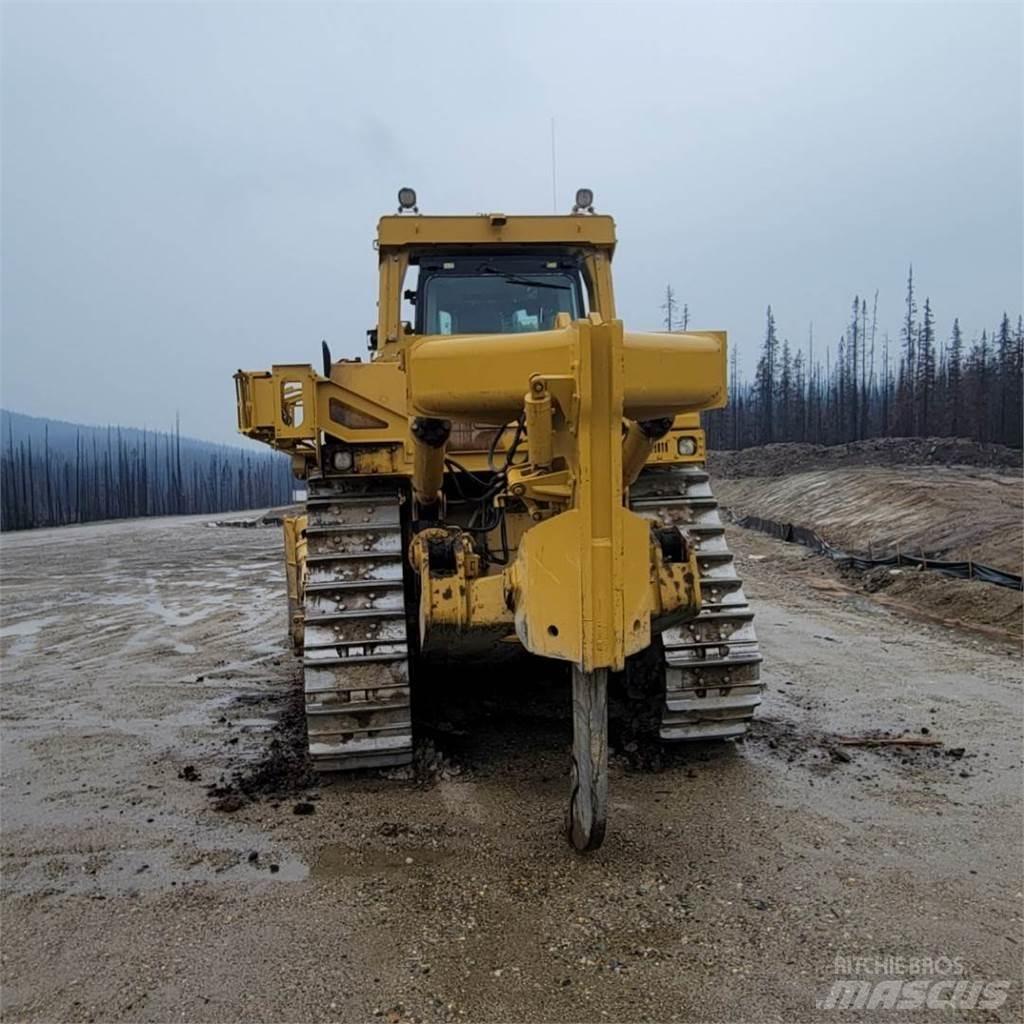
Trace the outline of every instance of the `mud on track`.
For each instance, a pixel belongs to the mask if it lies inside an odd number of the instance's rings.
[[[580,859],[562,840],[569,718],[559,676],[466,691],[460,704],[440,693],[417,772],[389,779],[372,772],[323,785],[291,770],[220,811],[208,791],[273,766],[289,736],[275,725],[288,709],[297,669],[286,649],[278,530],[216,530],[188,518],[108,524],[3,537],[2,701],[3,1013],[9,1020],[423,1020],[819,1020],[838,956],[958,956],[969,979],[1013,979],[1009,1002],[985,1020],[1021,1018],[1021,674],[1018,650],[900,618],[863,595],[813,587],[804,551],[738,530],[731,537],[759,617],[769,691],[753,738],[667,757],[660,772],[635,770],[623,756],[613,758],[609,839],[597,855]],[[943,746],[903,750],[848,747],[836,757],[838,735],[924,730]]]

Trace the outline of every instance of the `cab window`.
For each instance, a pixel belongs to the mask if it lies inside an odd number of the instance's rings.
[[[443,263],[436,267],[421,267],[417,300],[417,332],[425,334],[517,333],[553,329],[558,313],[567,313],[573,319],[585,316],[585,312],[580,275],[576,268],[560,266],[556,261],[533,261],[518,263],[490,263],[471,266]]]

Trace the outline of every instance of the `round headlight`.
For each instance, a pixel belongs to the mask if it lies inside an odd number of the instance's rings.
[[[415,191],[410,188],[404,187],[399,189],[398,198],[400,208],[405,209],[411,209],[415,207],[417,199]]]
[[[340,472],[345,472],[352,469],[354,461],[352,450],[342,449],[334,452],[332,459],[332,463],[335,469]]]
[[[594,196],[592,190],[584,188],[577,190],[575,203],[578,208],[586,210],[593,206]]]
[[[678,437],[677,446],[678,454],[685,456],[691,456],[696,454],[697,446],[696,438],[685,436]]]

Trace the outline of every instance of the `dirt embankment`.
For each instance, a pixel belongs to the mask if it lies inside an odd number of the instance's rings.
[[[738,451],[717,450],[709,453],[709,465],[716,478],[774,477],[812,470],[859,467],[964,466],[992,469],[1019,477],[1024,460],[1022,451],[997,444],[983,443],[964,438],[877,438],[833,446],[805,443],[780,443],[749,448]]]
[[[898,545],[905,553],[974,560],[1020,574],[1024,544],[1024,484],[1020,473],[1021,451],[953,439],[881,439],[831,447],[800,444],[779,444],[733,452],[712,452],[708,460],[719,499],[735,516],[752,515],[813,528],[831,543],[856,551],[893,552]]]
[[[857,552],[922,554],[952,560],[972,560],[1020,575],[1024,548],[1024,484],[1020,471],[1021,453],[1004,447],[952,439],[885,439],[831,447],[784,443],[736,452],[713,452],[709,458],[716,494],[726,511],[737,519],[749,515],[811,528],[833,545]],[[857,574],[865,590],[890,596],[938,617],[1020,633],[1024,606],[1021,593],[982,583],[969,583],[922,572],[883,569]]]
[[[715,480],[718,498],[737,518],[747,514],[812,528],[830,543],[854,551],[921,553],[957,560],[970,559],[1020,574],[1024,496],[1020,478],[961,467],[854,467],[830,470],[795,471],[787,476]]]

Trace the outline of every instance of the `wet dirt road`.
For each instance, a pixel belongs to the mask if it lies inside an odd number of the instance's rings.
[[[989,640],[900,619],[871,601],[831,586],[828,571],[804,551],[742,530],[731,533],[758,617],[768,687],[758,728],[746,743],[696,748],[649,772],[613,757],[609,838],[599,853],[581,859],[562,840],[569,728],[568,699],[542,700],[492,688],[436,740],[442,757],[421,779],[390,780],[373,773],[217,811],[205,788],[233,768],[265,757],[297,669],[285,646],[278,530],[212,528],[188,518],[102,525],[3,537],[2,698],[3,1018],[14,1021],[500,1021],[758,1021],[906,1019],[908,1014],[820,1009],[836,979],[851,976],[842,958],[929,958],[964,981],[1012,981],[1006,1002],[990,1010],[918,1010],[910,1019],[1021,1019],[1021,669],[1019,652]],[[939,739],[941,747],[842,747],[835,738],[882,730]]]

